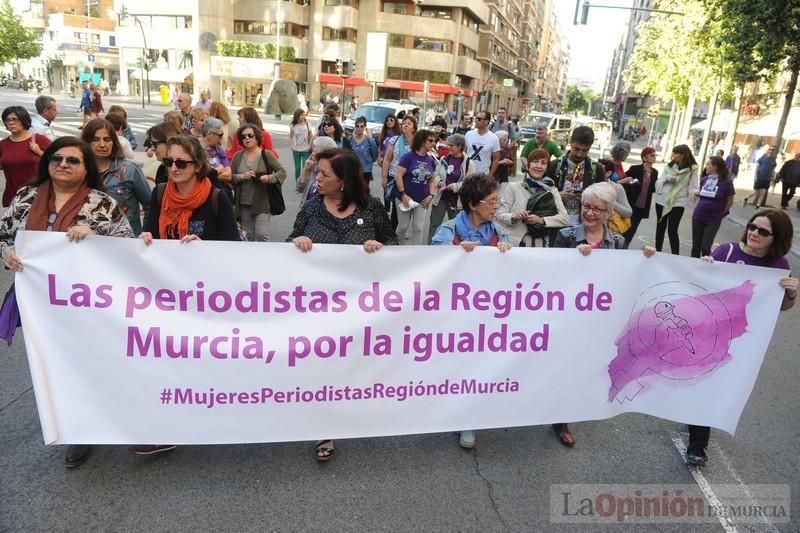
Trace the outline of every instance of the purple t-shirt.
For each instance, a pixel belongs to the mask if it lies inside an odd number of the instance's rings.
[[[785,256],[772,260],[753,256],[746,253],[741,249],[740,242],[729,242],[719,246],[712,252],[711,256],[717,261],[755,266],[777,268],[786,270],[790,270],[790,266],[788,261]]]
[[[407,170],[403,176],[404,190],[403,192],[416,202],[420,202],[430,194],[428,185],[435,171],[436,162],[434,158],[428,154],[421,156],[413,151],[409,151],[402,156],[398,163],[398,167],[403,167]],[[401,195],[398,190],[398,199]]]
[[[735,196],[735,190],[731,179],[720,180],[715,176],[704,176],[701,180],[699,192],[699,199],[695,207],[692,218],[696,221],[705,224],[719,224],[726,214],[725,207],[728,196]]]

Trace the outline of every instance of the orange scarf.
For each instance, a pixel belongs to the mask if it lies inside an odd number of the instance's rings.
[[[162,201],[159,223],[159,235],[161,239],[168,239],[175,235],[180,239],[188,234],[189,221],[194,211],[205,203],[211,191],[212,184],[208,178],[198,180],[192,192],[186,196],[181,196],[172,180],[168,180]]]

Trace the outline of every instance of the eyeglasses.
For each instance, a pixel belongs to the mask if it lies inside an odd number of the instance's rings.
[[[172,168],[173,164],[179,169],[182,170],[187,168],[189,164],[195,163],[195,160],[189,160],[175,159],[166,157],[162,159],[163,164],[168,168]]]
[[[771,231],[761,227],[753,223],[748,223],[746,227],[748,231],[753,232],[757,232],[759,236],[766,237],[775,235]]]
[[[245,133],[243,134],[242,135],[243,139],[253,139],[255,138],[255,134],[253,133]]]
[[[584,204],[582,207],[582,210],[588,213],[595,213],[600,214],[604,213],[608,211],[608,209],[603,209],[596,207]]]
[[[476,117],[476,120],[483,121],[488,121],[489,119],[489,117]]]
[[[220,132],[212,131],[208,133],[220,137],[224,135],[224,132]]]
[[[480,200],[480,203],[485,205],[489,205],[490,206],[495,207],[499,206],[499,201],[496,197],[492,199],[486,200]]]
[[[324,124],[324,127],[335,127],[334,123],[331,123],[329,122]]]
[[[358,128],[364,128],[367,126],[364,124],[356,124],[355,127]]]
[[[66,161],[67,165],[73,168],[81,167],[82,161],[80,158],[73,156],[65,156],[54,154],[49,157],[49,164],[55,166],[60,166]]]
[[[13,116],[10,116],[5,119],[5,124],[18,123],[20,122],[19,119]]]

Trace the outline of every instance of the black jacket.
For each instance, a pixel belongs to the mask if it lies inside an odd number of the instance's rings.
[[[640,214],[640,218],[648,218],[651,208],[652,198],[655,191],[656,182],[658,177],[658,172],[654,167],[651,171],[651,176],[644,209],[640,209],[635,206],[636,201],[641,193],[643,176],[644,172],[644,168],[642,164],[631,166],[626,172],[626,176],[632,178],[639,180],[637,183],[624,185],[628,201],[632,208]]]
[[[777,181],[781,181],[787,185],[793,185],[795,186],[800,185],[800,161],[793,159],[785,162],[778,173],[777,177]]]
[[[558,159],[551,161],[544,176],[550,177],[556,185],[559,191],[563,191],[565,181],[567,176],[568,166],[567,159],[570,153],[567,152]],[[583,190],[591,184],[604,181],[604,177],[605,172],[602,164],[592,161],[588,156],[585,160],[583,182]]]

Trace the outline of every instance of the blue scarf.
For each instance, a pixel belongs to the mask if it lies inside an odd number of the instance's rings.
[[[492,236],[496,234],[494,224],[490,221],[480,224],[478,228],[474,229],[468,214],[462,209],[455,218],[455,230],[462,242],[465,241],[476,241],[483,245],[488,245],[491,240]]]

